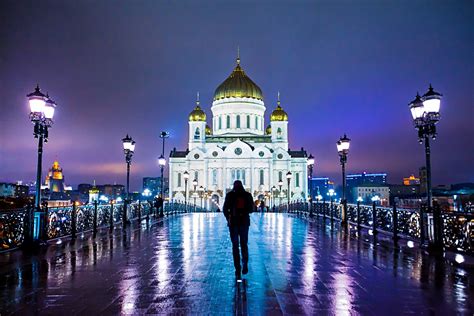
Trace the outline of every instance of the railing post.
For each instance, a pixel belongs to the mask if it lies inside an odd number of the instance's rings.
[[[138,223],[141,223],[141,200],[139,200],[138,203]]]
[[[419,222],[420,228],[420,244],[423,245],[425,244],[425,230],[424,211],[424,207],[422,204],[420,207],[419,217],[420,216]]]
[[[443,223],[441,211],[439,204],[435,201],[434,205],[433,206],[434,236],[434,242],[435,250],[441,251],[443,248]]]
[[[333,208],[334,210],[333,203],[332,199],[331,198],[330,207],[330,216],[331,224],[333,224],[334,218],[334,213]]]
[[[73,202],[71,218],[71,238],[74,239],[76,238],[77,227],[76,216],[76,202]]]
[[[44,211],[44,222],[42,235],[42,239],[43,241],[47,241],[48,239],[48,235],[49,211],[47,203],[44,203],[43,207]]]
[[[361,224],[360,207],[360,201],[357,201],[357,206],[356,210],[357,214],[357,229],[360,230],[361,228]]]
[[[97,225],[98,207],[98,203],[95,199],[94,201],[94,205],[93,220],[93,237],[96,237],[97,231]]]
[[[393,240],[395,244],[397,243],[398,239],[398,214],[396,206],[396,204],[394,201],[393,207],[392,220],[393,236]]]
[[[109,225],[109,229],[111,232],[114,228],[114,204],[112,200],[110,204],[110,208]]]
[[[377,233],[377,211],[376,204],[377,203],[373,202],[372,212],[373,218],[373,235],[375,236]]]

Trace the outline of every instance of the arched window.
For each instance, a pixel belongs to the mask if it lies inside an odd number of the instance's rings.
[[[226,119],[226,128],[230,128],[230,116],[227,116]]]
[[[278,128],[277,131],[277,138],[280,139],[282,138],[282,132],[281,128]]]
[[[194,139],[196,140],[200,139],[200,132],[199,128],[196,128],[194,135]]]
[[[262,169],[260,171],[259,178],[260,182],[259,180],[259,185],[264,185],[264,170]]]
[[[240,128],[240,115],[237,115],[236,120],[236,128]]]
[[[300,185],[300,173],[296,173],[295,184],[296,187],[299,187]]]
[[[218,128],[221,129],[222,129],[222,118],[223,117],[219,116],[218,121]]]
[[[247,124],[246,124],[248,129],[250,129],[250,115],[247,115]]]
[[[177,186],[180,187],[181,187],[181,183],[182,183],[181,179],[182,179],[181,175],[183,174],[179,173],[178,172],[178,176],[177,183],[178,181]]]
[[[283,177],[282,179],[283,176],[282,171],[279,171],[278,176],[279,181],[282,181]]]
[[[217,169],[213,169],[212,172],[212,183],[213,185],[217,185]]]
[[[255,116],[255,129],[258,129],[258,118],[259,117]]]

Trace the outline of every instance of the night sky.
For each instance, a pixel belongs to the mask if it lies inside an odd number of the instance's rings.
[[[33,137],[25,95],[33,90],[37,82],[58,104],[54,126],[50,132],[50,142],[45,145],[44,168],[49,168],[56,157],[64,169],[67,184],[75,185],[95,180],[99,183],[125,183],[125,165],[121,140],[128,132],[137,142],[132,168],[132,190],[141,189],[141,177],[160,175],[156,159],[161,153],[160,130],[172,133],[167,145],[167,156],[173,147],[183,150],[187,145],[187,116],[194,106],[197,90],[210,123],[212,97],[215,89],[233,70],[238,45],[244,70],[263,90],[266,107],[266,125],[276,102],[277,90],[281,91],[282,105],[289,115],[290,149],[304,147],[316,157],[315,176],[328,176],[340,183],[340,167],[335,143],[345,131],[352,140],[347,172],[388,172],[390,183],[401,183],[402,177],[415,173],[424,165],[424,148],[419,145],[407,104],[418,92],[425,93],[431,81],[436,90],[444,94],[437,139],[432,146],[433,184],[441,184],[474,181],[474,18],[473,1],[264,1],[100,1],[0,1],[0,181],[34,180],[36,167],[36,141]]]

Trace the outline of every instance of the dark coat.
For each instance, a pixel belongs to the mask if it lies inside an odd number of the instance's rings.
[[[252,195],[248,192],[244,190],[235,191],[233,190],[227,194],[225,200],[223,208],[223,213],[227,220],[229,226],[250,226],[250,219],[249,214],[254,211],[254,204]]]

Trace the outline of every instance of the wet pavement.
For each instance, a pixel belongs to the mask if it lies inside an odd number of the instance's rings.
[[[41,254],[27,255],[19,251],[0,254],[0,314],[87,314],[91,315],[142,314],[239,314],[376,315],[422,314],[439,315],[461,314],[472,315],[474,311],[474,273],[414,251],[390,249],[352,238],[319,219],[312,221],[285,214],[253,214],[249,237],[249,273],[240,284],[235,281],[230,241],[224,215],[198,213],[166,218],[160,223],[132,227],[124,233],[118,229],[112,236],[104,233],[94,240],[89,236],[84,236],[72,244],[66,241],[52,245]]]

